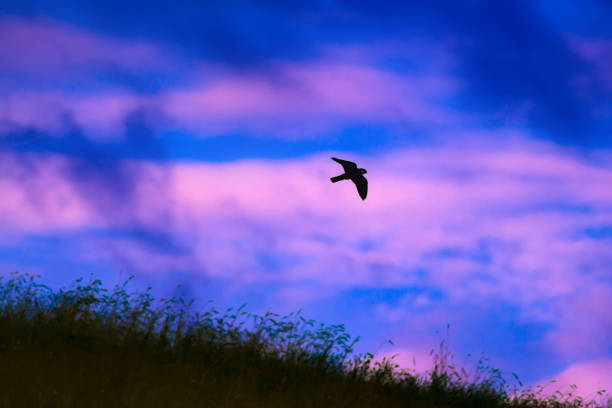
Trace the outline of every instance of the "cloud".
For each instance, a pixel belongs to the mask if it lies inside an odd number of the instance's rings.
[[[606,38],[589,38],[573,35],[568,35],[567,40],[570,47],[575,52],[582,58],[592,64],[595,71],[595,78],[604,86],[608,89],[612,89],[612,68],[609,63],[612,56],[612,39]]]
[[[77,125],[90,138],[100,140],[117,139],[123,135],[123,123],[128,115],[145,107],[155,107],[167,119],[157,124],[160,130],[178,129],[200,136],[214,136],[237,132],[285,138],[316,138],[355,124],[439,126],[454,122],[459,119],[444,103],[459,90],[460,83],[439,70],[431,74],[420,72],[402,74],[372,65],[384,55],[384,48],[377,57],[375,48],[369,47],[373,54],[352,45],[350,61],[338,46],[327,50],[327,54],[319,58],[299,61],[270,61],[266,70],[238,71],[200,61],[184,74],[192,80],[187,84],[169,85],[152,94],[138,93],[128,87],[93,88],[78,92],[63,87],[47,89],[29,89],[27,84],[0,97],[0,122],[5,134],[29,129],[61,136]],[[14,69],[35,79],[48,73],[39,71],[42,66],[63,76],[72,78],[71,70],[96,78],[99,70],[110,64],[138,72],[140,66],[149,64],[154,69],[163,70],[175,60],[172,53],[149,44],[112,39],[85,31],[65,28],[55,23],[9,20],[0,28],[16,37],[15,43],[3,50],[0,59],[8,60],[17,48],[25,48],[24,57],[2,69]],[[57,58],[55,53],[37,53],[37,48],[46,41],[57,42],[65,58]],[[177,64],[187,66],[187,59]]]
[[[253,160],[222,164],[155,164],[137,161],[103,161],[92,167],[80,159],[43,159],[35,164],[49,174],[49,181],[40,185],[24,174],[15,180],[16,169],[4,174],[3,180],[15,202],[3,211],[8,222],[16,226],[39,218],[20,187],[30,184],[29,196],[58,196],[68,194],[67,202],[74,202],[76,210],[64,213],[64,207],[45,206],[56,211],[45,218],[73,220],[71,225],[84,225],[103,216],[117,225],[127,225],[137,220],[141,225],[164,226],[191,244],[198,255],[221,270],[226,259],[233,259],[241,266],[257,266],[259,253],[268,253],[283,266],[272,272],[261,264],[248,273],[257,279],[256,269],[271,279],[314,280],[333,286],[370,285],[409,285],[415,282],[414,270],[424,269],[432,272],[427,281],[452,296],[467,300],[475,294],[506,299],[527,305],[543,297],[565,296],[585,281],[603,279],[611,261],[606,239],[594,239],[584,231],[611,224],[612,193],[603,187],[610,178],[610,170],[550,150],[541,152],[517,151],[482,151],[466,149],[458,156],[453,149],[435,148],[397,152],[377,157],[355,157],[369,170],[370,190],[367,202],[356,201],[354,188],[350,183],[336,184],[321,182],[340,169],[326,156],[273,162]],[[482,273],[486,280],[469,278]]]
[[[541,24],[541,11],[536,8],[491,6],[487,12],[464,5],[450,14],[422,6],[410,11],[411,19],[423,15],[433,20],[440,34],[405,32],[394,16],[407,14],[409,10],[375,10],[389,21],[389,32],[358,41],[330,41],[325,35],[306,46],[301,39],[294,39],[308,49],[298,57],[275,53],[258,55],[211,58],[183,51],[178,43],[153,35],[137,37],[110,29],[98,32],[56,20],[3,17],[0,21],[0,30],[14,40],[0,47],[0,62],[13,80],[4,88],[11,91],[0,97],[0,129],[5,133],[31,128],[56,135],[65,134],[67,122],[76,124],[93,138],[121,137],[123,130],[121,124],[128,114],[145,106],[154,106],[169,119],[158,124],[160,130],[183,130],[196,137],[246,133],[255,136],[312,139],[360,125],[418,129],[433,133],[445,128],[464,126],[475,121],[536,130],[539,136],[580,145],[605,145],[610,107],[595,78],[607,85],[606,38],[592,39],[552,31]],[[354,30],[354,23],[364,21],[364,8],[339,7],[347,14],[346,30]],[[480,15],[483,23],[477,29],[457,16],[473,18]],[[260,63],[236,69],[237,60],[259,60]],[[263,13],[292,13],[265,6]],[[521,36],[516,36],[516,28],[521,27]],[[381,27],[371,27],[377,34]]]
[[[272,79],[258,75],[223,78],[192,89],[180,90],[168,96],[167,111],[189,130],[198,130],[200,134],[221,134],[237,130],[248,131],[252,133],[307,137],[339,129],[351,123],[403,123],[433,124],[448,123],[454,115],[438,103],[453,94],[458,85],[448,77],[423,75],[405,76],[356,64],[351,65],[332,61],[306,61],[299,64],[287,63],[279,65],[276,70],[278,78]]]
[[[104,92],[86,95],[69,93],[59,101],[60,108],[79,118],[82,126],[92,129],[88,119],[97,115],[86,101],[100,99],[100,118],[114,106],[131,105],[130,97],[162,93],[180,104],[167,107],[175,113],[178,127],[198,134],[244,132],[305,137],[343,129],[348,124],[420,124],[422,130],[446,120],[455,126],[475,120],[497,126],[529,127],[542,138],[552,139],[567,145],[608,146],[610,106],[604,91],[609,77],[605,67],[607,45],[605,32],[596,38],[586,37],[586,21],[594,18],[594,9],[606,16],[610,11],[598,3],[582,14],[579,29],[558,22],[549,3],[512,5],[453,4],[442,0],[438,6],[412,4],[405,6],[358,5],[313,3],[287,6],[266,5],[223,8],[209,6],[172,8],[163,2],[141,7],[121,5],[123,15],[117,16],[112,2],[95,8],[78,3],[60,11],[38,1],[30,6],[41,15],[52,15],[56,20],[3,17],[3,27],[9,38],[16,38],[0,52],[13,74],[11,83],[21,87],[79,89],[102,88]],[[48,42],[51,38],[62,52],[54,53],[40,47]],[[593,74],[605,83],[603,89],[593,82]],[[445,92],[430,91],[432,86],[444,88]],[[568,33],[573,33],[574,40],[568,42]],[[24,15],[19,7],[12,11]]]
[[[572,398],[579,396],[586,402],[593,400],[604,404],[607,399],[612,398],[610,391],[612,388],[612,359],[603,357],[572,364],[571,364],[563,370],[555,375],[547,377],[537,383],[543,386],[543,396],[550,396],[554,394],[558,391],[565,396],[569,391],[573,394]],[[603,390],[607,391],[602,396],[596,393]],[[555,383],[551,383],[554,379]]]
[[[609,95],[612,88],[612,68],[609,63],[612,56],[612,39],[603,37],[597,38],[574,35],[566,35],[566,40],[570,49],[584,61],[588,64],[590,69],[574,76],[570,82],[579,98],[590,108],[591,117],[595,120],[609,120],[612,116],[612,103],[610,100]]]
[[[153,106],[155,102],[147,96],[158,90],[156,83],[162,82],[173,83],[168,78],[184,68],[183,64],[189,60],[176,58],[170,50],[136,39],[130,41],[97,33],[60,22],[41,18],[30,20],[0,15],[0,37],[9,39],[0,45],[0,70],[9,81],[0,79],[3,91],[0,95],[0,131],[4,138],[27,130],[62,137],[68,136],[75,126],[79,127],[92,139],[117,139],[125,135],[124,122],[133,114]]]
[[[612,338],[612,312],[610,308],[610,299],[612,299],[612,288],[607,285],[599,285],[595,282],[589,282],[582,285],[582,289],[573,293],[561,302],[556,303],[553,309],[558,325],[556,329],[548,333],[544,341],[566,361],[574,361],[578,359],[593,358],[607,353],[610,347]],[[588,315],[588,319],[583,318]]]
[[[0,218],[3,231],[14,231],[22,234],[35,231],[47,231],[57,229],[63,229],[68,230],[86,225],[93,226],[99,224],[99,219],[91,214],[87,207],[85,200],[77,194],[72,183],[61,174],[66,162],[65,158],[53,157],[42,161],[30,156],[16,156],[5,153],[0,155],[0,165],[2,176],[0,176],[0,190],[3,198],[0,203],[1,213]]]
[[[77,84],[77,79],[98,74],[105,69],[122,69],[144,74],[149,71],[160,71],[167,70],[175,63],[179,62],[169,53],[150,42],[134,39],[127,41],[121,38],[100,34],[61,22],[42,18],[36,19],[24,19],[0,14],[0,36],[6,40],[0,47],[0,63],[2,71],[28,75],[39,78],[53,78],[56,86],[69,81]]]
[[[75,96],[61,92],[19,92],[3,97],[0,101],[0,122],[4,122],[5,134],[9,134],[27,130],[32,130],[43,133],[49,133],[56,137],[65,137],[75,125],[83,129],[90,139],[106,140],[119,138],[123,136],[123,124],[127,116],[147,103],[146,99],[124,93],[96,94],[85,96]]]

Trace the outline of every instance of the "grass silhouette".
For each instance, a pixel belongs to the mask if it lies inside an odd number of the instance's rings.
[[[390,359],[375,362],[373,353],[353,355],[353,348],[358,339],[351,339],[342,325],[322,325],[306,319],[298,312],[285,316],[269,313],[262,316],[246,312],[243,306],[235,310],[229,307],[223,315],[213,307],[204,312],[191,313],[192,303],[176,297],[156,301],[150,294],[150,286],[145,292],[128,292],[126,288],[131,278],[110,290],[103,288],[100,280],[76,280],[69,289],[52,290],[36,281],[37,276],[14,273],[7,279],[0,279],[0,407],[11,407],[371,407],[612,407],[612,400],[603,404],[559,394],[541,399],[542,388],[508,391],[500,372],[484,365],[481,358],[471,381],[465,369],[460,374],[450,362],[452,356],[441,342],[432,370],[426,376],[418,376],[401,368]]]

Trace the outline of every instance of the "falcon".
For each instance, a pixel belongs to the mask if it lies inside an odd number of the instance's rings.
[[[342,180],[352,180],[355,185],[356,185],[358,193],[362,200],[366,200],[365,199],[367,195],[368,185],[367,179],[362,175],[368,173],[365,169],[357,167],[356,163],[334,157],[330,158],[343,166],[344,174],[330,178],[331,182],[335,183]]]

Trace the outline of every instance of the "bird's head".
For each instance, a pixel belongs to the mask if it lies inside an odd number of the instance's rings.
[[[361,174],[365,174],[367,173],[366,169],[362,168],[359,168],[359,170]]]

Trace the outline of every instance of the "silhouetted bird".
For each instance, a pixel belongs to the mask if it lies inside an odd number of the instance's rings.
[[[332,159],[342,165],[345,173],[341,175],[334,177],[330,179],[333,183],[343,180],[352,180],[356,186],[360,197],[361,197],[364,201],[367,195],[368,185],[367,179],[362,175],[367,173],[366,169],[361,168],[357,168],[357,164],[353,162],[332,157]]]

